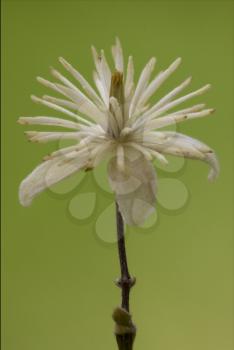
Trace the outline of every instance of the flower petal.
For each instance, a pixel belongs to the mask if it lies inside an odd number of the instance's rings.
[[[69,108],[76,111],[78,110],[77,106],[78,105],[70,101],[62,99],[47,95],[43,95],[42,99],[57,105],[60,106]]]
[[[58,132],[54,131],[52,132],[30,131],[26,131],[25,134],[29,141],[34,142],[41,143],[45,143],[50,141],[65,140],[73,140],[78,141],[80,138],[82,133],[78,131],[76,132]]]
[[[70,159],[65,156],[58,157],[54,159],[48,160],[44,162],[35,168],[31,174],[30,174],[21,182],[19,190],[19,197],[20,203],[24,206],[29,206],[31,203],[33,198],[41,192],[46,189],[62,180],[67,177],[80,170],[87,162],[87,155],[83,155],[85,156],[74,159]]]
[[[70,117],[79,121],[87,125],[92,125],[94,124],[89,121],[68,110],[63,107],[60,106],[38,97],[33,95],[31,95],[31,98],[33,102],[38,103],[55,110],[69,116]],[[70,88],[69,90],[71,90]],[[78,110],[78,107],[77,108]]]
[[[93,100],[99,105],[101,104],[102,106],[102,102],[101,100],[95,91],[92,87],[87,81],[71,64],[67,62],[64,58],[60,57],[59,60],[60,62],[73,76],[81,85],[89,97]]]
[[[91,118],[94,122],[102,124],[106,117],[104,113],[100,111],[98,107],[82,93],[77,90],[75,90],[65,87],[60,86],[60,88],[66,96],[72,100],[73,102],[77,103],[77,108],[79,112],[84,114]]]
[[[132,92],[134,85],[134,69],[133,60],[132,56],[129,56],[128,61],[126,76],[125,85],[125,98],[128,98],[129,96]]]
[[[99,54],[94,46],[93,46],[91,47],[94,61],[98,75],[98,79],[99,78],[103,89],[105,94],[105,97],[104,101],[106,104],[106,97],[109,97],[110,86],[111,82],[111,72],[105,57],[104,52],[102,49],[101,54]],[[98,89],[99,91],[99,86]]]
[[[150,60],[146,65],[144,69],[143,69],[137,84],[133,97],[131,101],[129,113],[129,117],[131,117],[133,116],[137,105],[139,100],[147,85],[149,81],[150,77],[155,65],[156,61],[156,60],[154,57],[150,59]]]
[[[168,154],[185,157],[186,158],[196,159],[204,161],[210,165],[211,169],[208,175],[208,179],[211,181],[217,177],[219,173],[219,163],[216,155],[213,150],[203,143],[195,139],[183,134],[168,131],[168,132],[155,133],[155,142],[151,144],[156,150],[163,153]],[[145,140],[147,143],[147,136]]]
[[[151,82],[142,94],[138,104],[140,105],[144,105],[148,100],[164,82],[173,72],[177,69],[181,62],[181,58],[177,58],[166,70],[158,74],[155,79]]]
[[[186,95],[167,103],[161,107],[159,109],[157,105],[157,104],[152,107],[150,108],[152,109],[147,110],[144,116],[143,117],[147,119],[147,118],[150,119],[156,118],[160,116],[167,111],[184,102],[192,98],[200,95],[204,93],[208,90],[209,90],[211,86],[210,84],[207,84],[201,88]]]
[[[125,221],[128,225],[141,225],[150,214],[155,210],[156,192],[156,180],[155,171],[152,165],[139,151],[125,147],[124,151],[126,155],[124,161],[124,170],[118,166],[117,159],[115,158],[111,159],[109,163],[108,170],[110,186],[116,194],[116,198],[122,215]]]
[[[210,115],[216,110],[213,109],[205,109],[199,112],[189,113],[185,113],[174,115],[176,114],[171,115],[171,114],[158,118],[155,119],[151,121],[145,126],[145,130],[150,129],[157,129],[161,128],[178,123],[182,122],[182,121],[200,118]]]
[[[169,102],[178,94],[189,85],[192,79],[192,77],[189,77],[178,86],[171,91],[160,99],[155,105],[155,109],[158,109],[165,105],[165,104]]]
[[[79,124],[71,121],[60,118],[55,117],[41,116],[37,116],[33,117],[21,117],[18,119],[18,123],[24,125],[24,124],[29,125],[43,125],[56,126],[73,129],[77,129],[76,130],[80,128]]]
[[[124,69],[124,65],[123,52],[121,44],[119,39],[117,38],[116,37],[116,41],[115,45],[112,48],[112,53],[115,65],[115,69],[118,71],[123,73]]]

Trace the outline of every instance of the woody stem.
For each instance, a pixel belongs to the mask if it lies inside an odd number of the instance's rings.
[[[117,228],[118,248],[121,276],[117,283],[117,284],[121,289],[122,296],[121,307],[126,311],[129,316],[129,324],[128,324],[125,332],[116,333],[116,338],[119,350],[133,350],[133,344],[135,336],[135,327],[132,322],[131,317],[129,313],[129,297],[131,289],[135,283],[135,278],[131,278],[128,267],[126,251],[125,245],[124,226],[124,222],[117,203],[116,201],[116,218]],[[118,324],[120,326],[126,326],[120,317]]]
[[[118,207],[118,205],[116,202],[116,216],[117,228],[118,248],[119,258],[121,274],[121,277],[118,283],[122,290],[122,308],[129,312],[129,298],[130,290],[132,286],[132,281],[131,277],[129,273],[125,244],[124,229],[124,224],[123,219]]]

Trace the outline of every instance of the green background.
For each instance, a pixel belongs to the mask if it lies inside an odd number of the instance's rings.
[[[27,143],[23,134],[24,128],[16,124],[18,116],[45,113],[47,109],[33,104],[28,96],[32,93],[39,95],[49,92],[34,81],[37,75],[49,77],[48,66],[53,65],[59,68],[57,57],[62,55],[75,65],[91,80],[93,65],[89,49],[91,44],[108,51],[116,34],[121,38],[125,55],[133,54],[138,75],[141,68],[152,55],[157,55],[160,69],[166,67],[175,57],[183,57],[183,64],[161,91],[165,92],[177,82],[192,74],[194,89],[209,81],[213,86],[213,90],[195,101],[206,102],[217,110],[213,117],[181,124],[180,131],[203,140],[217,151],[221,165],[221,176],[213,185],[207,182],[207,169],[205,165],[194,161],[188,161],[183,171],[171,174],[159,172],[159,176],[179,178],[189,190],[190,198],[183,210],[172,212],[158,208],[159,221],[153,228],[146,230],[129,230],[127,240],[130,269],[137,278],[137,284],[132,293],[131,306],[134,319],[138,327],[135,349],[186,350],[233,350],[233,344],[233,219],[233,41],[233,2],[225,1],[147,1],[143,2],[127,1],[92,2],[68,1],[3,1],[3,95],[2,99],[3,149],[3,266],[3,350],[70,350],[83,349],[108,350],[116,348],[111,317],[112,310],[120,301],[120,292],[114,285],[113,281],[119,274],[116,245],[105,242],[96,235],[94,227],[98,216],[112,201],[114,197],[98,188],[90,172],[80,185],[70,192],[61,195],[45,192],[28,208],[20,207],[17,196],[19,183],[39,162],[43,156],[56,148],[56,144],[37,145]],[[69,202],[75,194],[97,191],[96,207],[91,217],[83,222],[71,218],[68,209]],[[107,219],[105,231],[114,230]]]

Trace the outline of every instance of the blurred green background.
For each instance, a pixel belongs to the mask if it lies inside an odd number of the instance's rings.
[[[114,241],[114,216],[106,215],[106,219],[97,224],[101,214],[113,201],[112,195],[95,182],[93,173],[89,173],[76,184],[67,183],[62,187],[44,193],[28,208],[20,207],[17,195],[19,183],[41,160],[44,155],[57,148],[57,144],[28,144],[23,135],[24,128],[15,123],[20,115],[54,115],[54,113],[32,103],[29,96],[32,92],[38,95],[50,93],[35,81],[37,74],[49,78],[49,66],[60,67],[56,59],[61,55],[72,62],[87,77],[91,79],[93,67],[90,51],[91,43],[107,51],[117,35],[121,38],[125,55],[133,54],[137,73],[152,55],[156,55],[159,69],[163,69],[179,55],[184,63],[160,91],[160,95],[192,73],[194,90],[209,81],[214,87],[207,95],[197,99],[194,103],[206,102],[217,110],[213,117],[181,124],[180,131],[203,140],[217,151],[221,164],[221,177],[213,184],[207,183],[207,166],[195,161],[188,161],[177,171],[158,170],[159,179],[179,180],[189,195],[183,208],[171,210],[170,201],[180,197],[176,193],[167,193],[168,205],[158,205],[157,222],[146,229],[130,229],[126,235],[130,269],[137,278],[137,284],[131,295],[131,309],[138,328],[135,349],[186,350],[233,350],[233,344],[233,140],[233,55],[233,1],[108,1],[3,1],[3,71],[2,123],[3,157],[3,212],[4,216],[2,245],[3,257],[3,350],[91,350],[116,349],[111,316],[112,309],[120,302],[120,292],[112,282],[119,274],[116,245]],[[74,204],[74,197],[81,194],[81,204]],[[104,178],[104,167],[99,172],[99,180]]]

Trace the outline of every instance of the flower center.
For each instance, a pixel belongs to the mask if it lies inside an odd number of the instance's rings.
[[[123,73],[116,70],[117,71],[114,71],[111,78],[110,97],[114,97],[115,101],[110,102],[109,107],[111,114],[109,122],[109,126],[108,131],[114,139],[118,139],[119,141],[123,141],[121,136],[120,138],[120,135],[121,131],[124,127],[124,92],[123,77]]]
[[[122,73],[118,71],[114,71],[111,78],[110,97],[115,97],[117,100],[120,106],[123,107],[124,103],[124,99],[123,80],[123,73]]]

